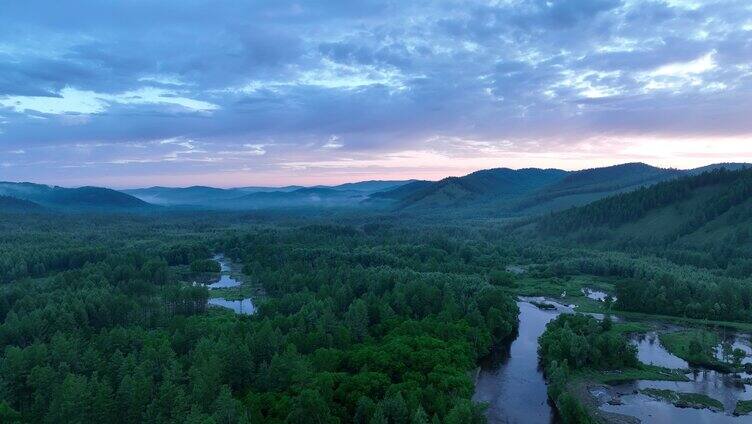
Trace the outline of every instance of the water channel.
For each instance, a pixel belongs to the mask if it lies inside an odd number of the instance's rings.
[[[619,395],[622,405],[612,405],[604,402],[600,407],[603,411],[633,416],[645,423],[680,423],[687,424],[724,423],[752,423],[752,416],[735,417],[732,413],[737,401],[752,399],[752,385],[742,383],[740,378],[710,370],[696,369],[691,370],[687,362],[673,355],[662,346],[656,332],[631,335],[631,341],[638,349],[638,358],[644,363],[670,368],[687,370],[688,382],[647,381],[639,380],[613,386],[608,392]],[[488,402],[487,417],[491,424],[550,424],[559,422],[554,409],[548,402],[545,381],[538,363],[538,339],[545,329],[547,323],[562,313],[574,313],[573,308],[540,298],[521,298],[518,304],[520,311],[519,335],[508,347],[483,363],[477,377],[474,402]],[[669,389],[677,392],[705,394],[724,403],[724,410],[716,412],[709,409],[680,408],[666,402],[659,401],[638,392],[646,388]],[[745,336],[733,335],[733,345],[750,352],[749,340]],[[542,309],[529,302],[551,304],[555,309]],[[752,376],[743,373],[738,377],[747,378]],[[601,314],[592,314],[597,318],[602,318]],[[622,320],[615,318],[615,323]]]
[[[212,258],[220,264],[220,275],[217,280],[207,284],[208,290],[226,289],[241,286],[242,282],[232,275],[237,275],[237,271],[233,268],[233,264],[224,255],[218,254]],[[231,309],[237,314],[250,315],[255,312],[255,307],[252,298],[234,299],[228,299],[220,297],[210,297],[208,301],[209,305]]]

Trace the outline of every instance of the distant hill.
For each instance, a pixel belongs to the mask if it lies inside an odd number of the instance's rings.
[[[360,191],[348,190],[342,190],[326,187],[310,187],[287,192],[279,191],[250,193],[219,205],[220,207],[230,209],[262,209],[267,208],[338,207],[356,207],[360,201],[364,199],[366,194]]]
[[[150,207],[148,203],[127,194],[106,188],[90,187],[68,188],[29,183],[0,182],[0,195],[6,196],[35,203],[47,207],[69,209],[133,209]]]
[[[690,245],[701,245],[710,241],[730,240],[731,245],[752,242],[752,169],[741,169],[733,171],[717,167],[712,171],[687,176],[611,197],[586,205],[544,217],[523,229],[532,233],[591,242],[617,243],[632,245],[654,245],[664,243],[682,243]]]
[[[515,207],[515,210],[529,214],[541,213],[565,209],[569,207],[585,204],[612,195],[650,185],[685,175],[686,171],[671,169],[658,168],[642,163],[629,163],[618,165],[570,172],[559,182],[548,187],[537,193],[532,193]]]
[[[418,181],[372,195],[367,200],[371,203],[391,203],[391,207],[398,210],[416,210],[446,212],[454,211],[460,213],[494,216],[533,215],[559,210],[588,203],[611,195],[685,175],[686,171],[656,168],[642,163],[630,163],[621,165],[571,172],[555,169],[539,169],[533,168],[516,170],[501,168],[478,171],[462,177],[449,177],[436,182]]]
[[[684,171],[690,175],[696,175],[700,174],[704,172],[712,171],[718,169],[725,169],[733,171],[748,168],[752,168],[752,164],[748,163],[718,163]]]
[[[350,190],[374,193],[390,190],[415,182],[417,180],[371,180],[352,183],[347,183],[330,187],[337,190]]]
[[[373,201],[389,201],[394,202],[403,200],[410,195],[415,192],[432,185],[435,182],[420,180],[416,180],[400,186],[370,194],[368,200]]]
[[[696,175],[719,169],[742,170],[751,165],[740,163],[716,164],[690,170],[664,169],[640,163],[628,163],[620,165],[576,171],[531,168],[521,169],[498,168],[477,171],[461,177],[450,177],[437,181],[405,180],[371,180],[331,186],[242,187],[226,189],[206,186],[141,188],[118,191],[97,187],[66,188],[29,183],[0,182],[0,195],[33,202],[46,208],[81,209],[137,209],[155,205],[209,209],[241,210],[245,209],[317,207],[359,208],[365,211],[402,212],[410,214],[475,218],[484,217],[496,217],[503,218],[542,215],[588,204],[607,197],[630,192],[684,176]]]
[[[194,186],[182,188],[161,187],[156,186],[154,187],[137,189],[121,190],[121,192],[128,194],[150,203],[162,205],[200,205],[217,201],[222,201],[243,196],[245,192],[239,190],[229,189],[223,189],[204,186]]]
[[[156,187],[122,190],[122,192],[136,197],[144,201],[155,204],[169,206],[185,205],[216,209],[238,209],[245,208],[252,209],[273,207],[269,205],[294,205],[298,206],[308,204],[314,206],[330,204],[341,207],[347,198],[356,203],[364,196],[400,186],[412,181],[382,181],[374,180],[353,183],[348,183],[331,187],[327,186],[305,187],[297,186],[275,187],[245,187],[224,189],[204,186],[194,186],[181,188],[163,187]]]
[[[306,187],[295,185],[289,185],[291,186],[274,187],[252,186],[233,188],[227,190],[232,190],[239,191],[244,193],[263,192],[270,192],[274,191],[287,192],[304,188]]]
[[[11,212],[15,213],[20,212],[38,212],[45,211],[43,207],[35,203],[30,201],[8,196],[4,196],[0,195],[0,212]]]
[[[566,175],[565,171],[550,169],[528,169],[514,170],[505,168],[478,171],[462,177],[449,177],[436,182],[419,186],[413,186],[414,190],[399,198],[397,207],[401,209],[441,208],[450,207],[466,207],[474,204],[513,200],[561,180]]]

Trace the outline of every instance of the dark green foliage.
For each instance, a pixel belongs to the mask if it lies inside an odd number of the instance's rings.
[[[549,187],[525,202],[521,206],[552,200],[560,197],[593,193],[614,193],[624,189],[655,183],[680,176],[684,172],[672,169],[663,169],[650,166],[643,163],[628,163],[608,167],[582,170],[571,172],[559,182]]]
[[[561,364],[565,363],[573,370],[578,370],[582,368],[590,368],[604,370],[634,367],[638,365],[636,348],[628,342],[623,335],[610,332],[611,324],[610,320],[599,322],[591,316],[579,314],[563,314],[547,325],[546,330],[539,340],[539,354],[545,364],[555,360]]]
[[[616,307],[622,310],[680,316],[692,318],[752,322],[752,286],[746,282],[728,279],[716,279],[712,285],[698,279],[680,279],[668,274],[664,274],[654,279],[642,282],[633,281],[623,282],[617,285],[617,298]]]
[[[570,315],[563,314],[548,324],[544,333],[539,339],[539,354],[548,382],[548,395],[556,404],[564,423],[590,423],[594,422],[584,407],[569,391],[567,387],[572,372],[585,369],[608,370],[633,367],[638,367],[637,351],[635,347],[629,343],[623,335],[611,331],[612,324],[610,319],[599,322],[590,316],[578,314]]]
[[[0,213],[4,213],[8,212],[13,213],[25,212],[23,213],[34,212],[38,212],[44,210],[41,206],[33,202],[26,200],[20,199],[13,197],[0,195]]]
[[[190,264],[190,271],[197,273],[218,273],[221,271],[221,267],[217,261],[209,259],[201,259],[195,260]]]
[[[513,273],[497,270],[495,270],[490,273],[489,278],[489,283],[496,286],[512,288],[516,286],[515,281],[515,277]]]
[[[213,221],[210,216],[114,217],[92,216],[61,216],[58,223],[29,217],[0,221],[5,234],[0,264],[7,271],[2,289],[0,342],[4,347],[0,361],[0,412],[6,421],[147,423],[346,422],[483,422],[482,408],[469,401],[474,389],[469,372],[494,343],[502,343],[516,330],[518,309],[510,295],[486,281],[493,264],[504,262],[505,248],[478,237],[462,238],[457,230],[390,231],[387,225],[368,235],[357,226],[323,224],[274,228],[249,226],[228,216]],[[191,271],[208,270],[210,251],[222,251],[264,284],[267,295],[252,318],[207,308],[207,289],[191,284]],[[232,225],[243,229],[232,232],[217,231]]]
[[[534,192],[545,186],[558,182],[566,175],[565,171],[550,169],[528,169],[514,170],[506,168],[498,168],[478,171],[462,177],[449,177],[436,182],[425,184],[415,183],[397,188],[394,193],[388,192],[383,193],[381,197],[397,194],[399,208],[454,207],[466,207],[474,202],[487,203],[497,201],[514,199]]]
[[[727,211],[733,206],[750,198],[752,194],[752,170],[728,171],[724,169],[718,169],[713,171],[659,184],[632,192],[608,198],[588,205],[558,213],[542,219],[537,227],[545,233],[559,235],[573,232],[584,229],[604,226],[613,228],[620,225],[638,220],[650,211],[673,204],[690,198],[701,188],[712,186],[722,186],[722,191],[707,202],[687,221],[679,231],[680,234],[686,234],[696,229],[704,223]]]

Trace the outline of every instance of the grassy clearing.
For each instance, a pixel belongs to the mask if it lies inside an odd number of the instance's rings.
[[[669,333],[664,333],[659,336],[662,345],[671,353],[687,361],[690,365],[703,367],[717,370],[723,372],[730,372],[734,370],[731,364],[718,360],[714,355],[714,349],[720,342],[719,336],[716,333],[704,330],[696,329]]]
[[[588,298],[581,292],[582,288],[588,288],[597,289],[613,295],[615,291],[614,287],[617,281],[623,280],[617,277],[601,277],[586,275],[547,278],[518,277],[515,282],[515,287],[512,291],[515,295],[526,296],[540,296],[549,297],[565,304],[575,304],[579,312],[598,313],[609,313],[627,318],[637,320],[656,321],[701,327],[723,327],[739,331],[752,332],[752,323],[698,319],[674,316],[621,311],[613,309],[609,310],[603,302],[593,300]],[[566,291],[566,297],[560,296]]]
[[[612,384],[627,381],[641,380],[660,381],[690,381],[687,377],[681,370],[677,370],[650,365],[643,365],[638,368],[631,368],[612,371],[585,370],[578,373],[577,378],[597,383],[608,384]]]
[[[616,279],[612,278],[590,276],[588,275],[577,275],[573,276],[546,278],[526,277],[517,278],[515,282],[517,294],[524,296],[545,296],[561,298],[563,293],[566,293],[565,298],[570,299],[588,298],[580,291],[584,288],[589,288],[598,290],[613,294]]]
[[[725,321],[709,320],[697,319],[673,316],[666,315],[652,314],[614,310],[613,314],[627,318],[641,320],[659,321],[673,324],[702,327],[724,327],[730,329],[741,331],[752,332],[752,323]]]
[[[655,399],[665,401],[671,403],[677,407],[702,409],[706,408],[718,411],[722,411],[724,408],[723,404],[719,401],[704,394],[675,392],[670,390],[648,388],[647,389],[640,390],[640,392]]]
[[[747,415],[751,413],[752,413],[752,400],[747,400],[749,401],[738,401],[735,409],[734,412],[735,415]]]

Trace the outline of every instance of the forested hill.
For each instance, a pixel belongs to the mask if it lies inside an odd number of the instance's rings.
[[[752,220],[752,169],[747,168],[734,171],[719,169],[662,183],[605,199],[544,217],[527,229],[533,229],[545,236],[552,236],[588,242],[606,241],[624,245],[664,245],[668,243],[677,243],[690,247],[694,246],[721,245],[730,240],[736,247],[748,244]]]
[[[18,199],[13,197],[0,195],[0,212],[27,212],[40,211],[45,210],[41,206],[35,203],[26,200]]]
[[[127,194],[110,189],[98,187],[90,187],[68,188],[29,183],[0,182],[0,195],[35,203],[46,207],[68,209],[125,209],[146,208],[150,206],[148,203]]]
[[[488,202],[496,200],[512,200],[538,190],[561,180],[566,175],[566,171],[551,169],[528,169],[514,170],[506,168],[500,168],[479,171],[460,177],[449,177],[433,183],[412,186],[413,191],[403,191],[403,196],[397,198],[397,208],[417,208],[466,207],[478,202]]]
[[[581,205],[611,195],[668,180],[684,175],[688,171],[658,168],[642,163],[628,163],[619,165],[571,172],[559,182],[546,188],[538,193],[533,193],[524,201],[517,205],[517,210],[556,210],[572,206]]]
[[[371,201],[392,202],[391,206],[397,210],[446,213],[468,211],[477,215],[499,216],[522,215],[536,215],[586,204],[605,197],[686,175],[687,171],[659,168],[641,163],[628,163],[619,165],[570,172],[557,169],[541,169],[531,168],[517,170],[502,168],[478,171],[462,177],[449,177],[436,182],[422,181],[404,185],[396,189],[372,195]]]

